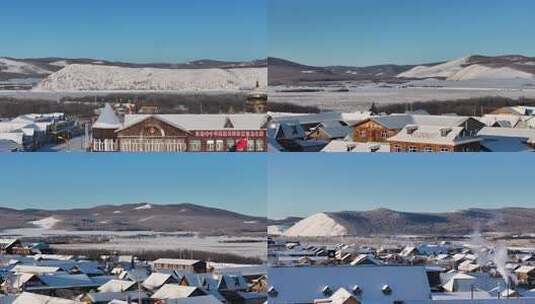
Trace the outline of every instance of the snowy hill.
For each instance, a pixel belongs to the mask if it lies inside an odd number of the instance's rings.
[[[257,234],[265,234],[267,230],[266,218],[245,215],[226,210],[185,203],[181,204],[169,204],[137,203],[135,204],[113,205],[105,205],[82,209],[44,210],[33,209],[19,210],[0,207],[0,233],[5,229],[26,228],[55,229],[73,231],[146,231],[169,232],[197,232],[205,234],[231,234],[236,235],[252,233]]]
[[[535,59],[529,57],[509,55],[511,56],[498,56],[494,57],[486,56],[468,56],[438,64],[432,65],[420,65],[397,75],[398,78],[416,78],[420,79],[431,78],[437,78],[460,81],[461,80],[474,80],[479,79],[483,80],[498,79],[528,79],[535,80],[535,70],[533,67],[535,64]]]
[[[417,66],[405,72],[399,74],[398,77],[405,78],[431,78],[435,77],[438,78],[448,78],[453,75],[457,73],[463,69],[463,65],[467,64],[468,60],[468,57],[465,57],[458,59],[435,65],[429,66]]]
[[[302,220],[293,225],[289,229],[284,232],[284,236],[293,237],[305,237],[322,236],[326,237],[331,236],[341,236],[346,235],[350,233],[346,227],[334,218],[325,213],[318,213]]]
[[[54,72],[53,70],[47,69],[36,64],[10,58],[0,57],[0,71],[1,73],[17,75],[24,75],[33,76],[44,75],[48,75]]]
[[[171,69],[149,68],[137,68],[81,64],[71,64],[42,80],[34,90],[39,91],[65,91],[128,90],[157,90],[180,91],[211,91],[253,89],[258,81],[261,87],[265,88],[267,84],[267,68],[237,68],[225,69],[219,68],[197,69]]]
[[[483,232],[534,233],[535,229],[532,224],[532,219],[535,215],[535,208],[516,208],[484,209],[475,208],[450,212],[432,213],[401,212],[387,209],[377,209],[366,211],[351,211],[320,213],[311,216],[297,222],[282,234],[288,237],[328,237],[349,235],[356,236],[413,234],[463,235],[472,233],[476,228]]]

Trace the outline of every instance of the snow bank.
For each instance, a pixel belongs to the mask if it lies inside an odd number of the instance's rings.
[[[148,204],[146,204],[144,205],[139,206],[133,209],[137,210],[141,210],[150,209],[152,208],[152,205]]]
[[[302,220],[298,222],[285,231],[283,235],[291,237],[303,237],[326,236],[339,236],[348,235],[349,233],[347,229],[333,218],[328,215],[324,213],[318,213]]]
[[[53,217],[48,217],[40,220],[29,222],[32,224],[46,230],[52,229],[56,223],[61,222],[61,220],[59,220]]]
[[[132,68],[83,64],[71,64],[41,81],[34,91],[86,91],[109,90],[151,90],[174,91],[231,90],[251,89],[255,87],[258,80],[260,87],[267,88],[267,68],[209,69],[168,69],[146,68]]]

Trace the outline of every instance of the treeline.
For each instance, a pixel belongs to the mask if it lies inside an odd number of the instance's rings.
[[[453,113],[464,116],[479,116],[490,113],[502,107],[522,105],[529,106],[535,106],[535,99],[527,98],[519,98],[518,100],[502,97],[482,97],[480,98],[457,99],[453,100],[405,103],[395,104],[376,104],[373,106],[375,111],[379,113],[385,112],[389,114],[394,113],[401,113],[411,111],[424,110],[433,115],[439,115],[447,113]]]
[[[73,101],[87,103],[97,103],[101,105],[108,103],[135,103],[138,109],[143,106],[153,106],[157,107],[160,113],[171,114],[181,114],[185,113],[198,114],[235,113],[245,112],[246,108],[247,95],[244,93],[204,94],[177,94],[155,93],[117,93],[103,96],[67,97],[62,98],[62,101]]]
[[[101,96],[69,97],[64,97],[59,100],[21,99],[9,97],[0,97],[0,118],[12,118],[23,114],[34,113],[63,112],[70,116],[81,118],[89,118],[94,117],[96,109],[101,108],[106,103],[135,103],[138,109],[143,106],[154,106],[158,108],[159,113],[166,114],[180,114],[185,113],[198,114],[241,113],[247,110],[246,106],[247,96],[245,93],[206,94],[173,94],[151,93],[135,94],[120,93]]]
[[[272,112],[276,112],[297,113],[319,113],[320,111],[321,110],[317,107],[313,106],[304,106],[291,103],[281,103],[277,102],[275,103],[271,103],[268,101],[267,109]]]
[[[137,257],[141,260],[151,261],[161,258],[172,258],[195,259],[214,262],[223,263],[250,264],[262,264],[263,262],[260,258],[248,257],[243,257],[235,254],[210,252],[194,250],[179,249],[173,250],[150,250],[130,251],[95,249],[65,249],[53,248],[51,253],[65,255],[84,256],[93,260],[99,260],[102,255],[133,255]]]
[[[94,116],[95,110],[100,106],[97,104],[69,103],[47,100],[16,99],[5,97],[0,97],[0,118],[13,118],[23,114],[36,113],[41,113],[62,112],[69,116],[73,116],[81,118],[89,118]]]

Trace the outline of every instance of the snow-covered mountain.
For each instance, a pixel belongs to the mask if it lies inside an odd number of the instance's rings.
[[[85,91],[108,90],[158,90],[181,91],[207,91],[253,89],[257,82],[264,89],[267,85],[267,68],[256,67],[252,68],[232,68],[226,69],[220,68],[192,69],[139,68],[83,64],[71,64],[52,74],[40,82],[34,90],[41,91]]]
[[[462,235],[471,233],[476,229],[485,232],[534,233],[535,229],[532,224],[532,219],[535,215],[535,208],[513,208],[487,209],[474,208],[470,209],[438,213],[426,213],[402,212],[386,209],[378,209],[366,211],[325,212],[316,214],[296,222],[284,232],[282,236],[293,237],[328,237],[349,235],[354,236],[368,236],[376,234],[389,235],[413,234]]]
[[[459,81],[464,80],[472,80],[479,79],[484,80],[489,79],[526,79],[535,80],[535,58],[515,55],[499,56],[492,57],[490,56],[469,56],[437,64],[422,65],[416,66],[407,71],[401,73],[396,76],[399,78],[415,78],[419,79],[436,78]]]

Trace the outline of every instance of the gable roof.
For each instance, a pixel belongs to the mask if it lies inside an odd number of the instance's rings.
[[[276,292],[272,293],[269,298],[269,303],[313,303],[315,299],[321,299],[327,296],[321,291],[326,287],[333,291],[343,288],[347,290],[353,290],[357,285],[361,292],[360,299],[363,303],[390,304],[394,301],[425,301],[430,299],[431,293],[424,266],[363,266],[359,267],[345,266],[327,266],[325,267],[272,267],[268,270],[269,284],[269,289],[273,288]],[[386,294],[382,290],[387,285],[391,290],[390,295]]]
[[[163,121],[175,127],[186,131],[199,130],[227,130],[231,129],[238,130],[258,130],[263,128],[266,122],[267,118],[265,114],[158,114],[154,115],[136,114],[127,114],[124,123],[120,130],[123,130],[144,120],[150,117]]]
[[[199,289],[197,287],[187,286],[182,286],[174,284],[165,284],[157,291],[153,294],[151,298],[156,299],[170,299],[183,298],[191,296],[195,292],[199,292]]]
[[[399,142],[420,143],[444,145],[455,145],[473,142],[478,142],[482,139],[474,136],[465,136],[465,129],[462,127],[447,127],[431,125],[408,125],[395,135],[387,139],[390,142]]]
[[[97,288],[101,292],[122,292],[127,291],[131,288],[137,283],[132,281],[118,280],[111,280]]]

